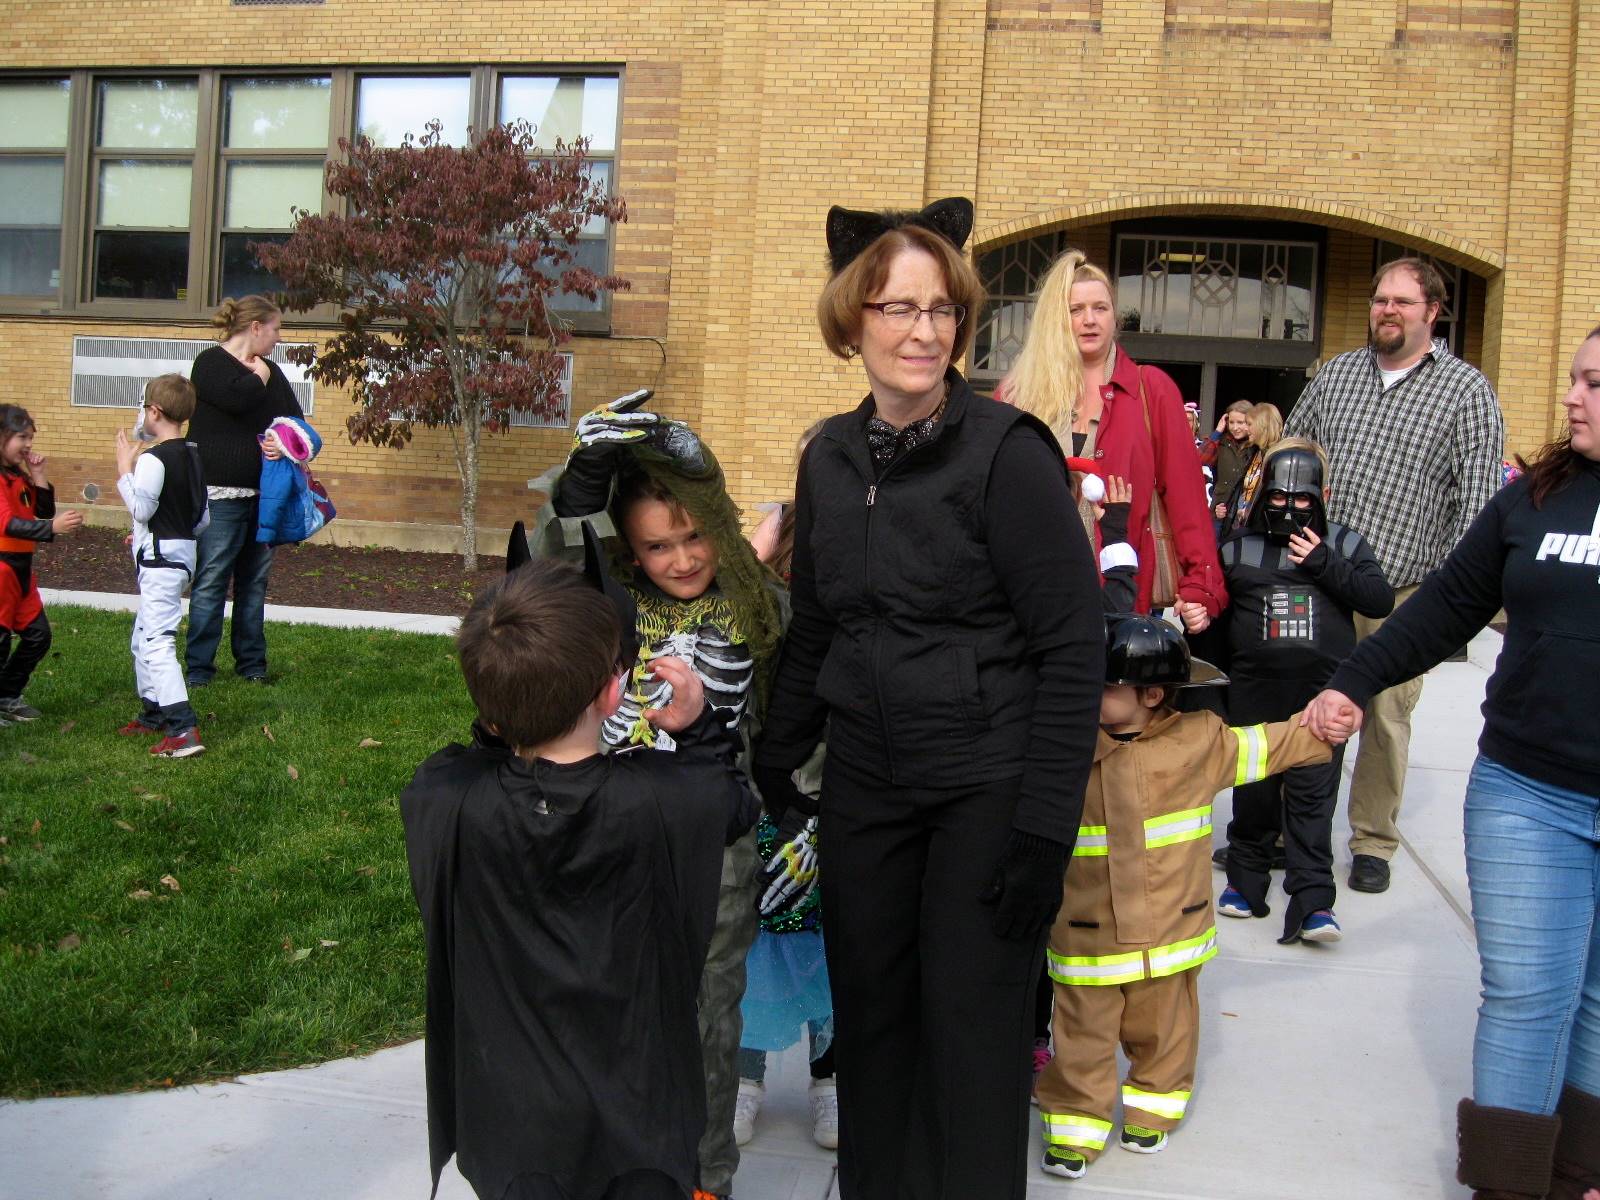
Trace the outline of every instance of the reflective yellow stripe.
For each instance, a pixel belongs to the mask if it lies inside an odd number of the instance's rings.
[[[1104,1150],[1112,1127],[1111,1123],[1078,1114],[1054,1114],[1041,1111],[1041,1117],[1044,1124],[1044,1139],[1047,1144]]]
[[[1148,819],[1144,822],[1146,850],[1178,843],[1210,837],[1212,831],[1212,806],[1208,804],[1202,807],[1185,810]]]
[[[1248,727],[1232,727],[1232,731],[1238,740],[1237,765],[1234,787],[1261,780],[1269,775],[1266,727],[1263,723]]]
[[[1218,950],[1215,926],[1202,935],[1166,946],[1154,948],[1149,951],[1151,979],[1170,976],[1199,966],[1216,955]]]
[[[1073,856],[1108,856],[1107,826],[1080,826],[1073,851]]]
[[[1181,1091],[1164,1094],[1149,1093],[1124,1085],[1121,1090],[1124,1107],[1179,1121],[1184,1117],[1191,1092]]]
[[[1136,952],[1105,956],[1066,957],[1049,950],[1047,954],[1047,967],[1052,980],[1069,985],[1112,985],[1141,980],[1145,977],[1143,953]]]

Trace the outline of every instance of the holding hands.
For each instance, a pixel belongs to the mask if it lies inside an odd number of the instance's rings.
[[[1209,627],[1211,619],[1204,604],[1179,599],[1175,605],[1175,610],[1183,624],[1186,632],[1192,634],[1200,633]]]
[[[1342,744],[1361,728],[1364,716],[1363,709],[1343,693],[1326,688],[1314,698],[1302,714],[1300,724],[1321,740],[1337,745]]]

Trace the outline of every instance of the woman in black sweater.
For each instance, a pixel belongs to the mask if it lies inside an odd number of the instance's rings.
[[[1600,1184],[1600,742],[1592,722],[1600,704],[1600,327],[1579,346],[1566,396],[1567,435],[1540,451],[1525,475],[1500,491],[1483,510],[1451,555],[1408,602],[1342,664],[1307,712],[1313,731],[1344,703],[1363,709],[1377,692],[1428,671],[1505,609],[1505,645],[1486,688],[1484,723],[1464,805],[1466,858],[1482,972],[1482,1001],[1473,1052],[1474,1095],[1459,1105],[1460,1179],[1483,1197],[1580,1197]]]
[[[846,1200],[970,1197],[1021,1200],[1025,1192],[1032,998],[1046,930],[1059,904],[1095,740],[1105,650],[1098,575],[1072,498],[1062,455],[1049,431],[1028,413],[979,397],[950,365],[970,343],[984,290],[960,248],[971,228],[971,202],[945,199],[918,213],[830,212],[827,235],[834,273],[818,305],[825,343],[842,359],[859,355],[872,391],[856,410],[830,418],[805,452],[797,485],[792,577],[793,610],[753,775],[781,829],[797,829],[813,806],[791,779],[829,728],[819,830],[826,953],[835,1002],[840,1194]]]
[[[235,672],[249,681],[266,682],[267,654],[264,630],[264,604],[273,548],[256,540],[262,453],[277,457],[275,444],[262,445],[257,440],[275,417],[303,417],[302,409],[281,369],[267,357],[279,342],[281,311],[262,295],[225,300],[212,319],[223,340],[197,357],[190,372],[198,402],[187,437],[198,445],[207,487],[211,522],[199,538],[197,567],[192,587],[185,656],[187,684],[192,688],[208,684],[216,672],[215,658],[222,631],[224,608],[231,580],[234,604],[231,635]]]

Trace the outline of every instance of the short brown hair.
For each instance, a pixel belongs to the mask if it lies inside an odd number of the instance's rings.
[[[831,277],[818,300],[817,315],[824,343],[835,356],[849,360],[859,345],[863,321],[862,305],[886,283],[893,260],[906,249],[919,249],[933,256],[941,266],[949,300],[965,307],[965,316],[957,330],[951,357],[954,362],[964,357],[972,341],[986,293],[974,267],[947,238],[919,226],[905,224],[879,236],[846,267]]]
[[[476,599],[461,624],[456,641],[464,680],[482,722],[518,749],[544,746],[572,729],[618,669],[621,623],[613,603],[570,565],[543,558],[521,566],[490,585]]]
[[[1375,295],[1383,279],[1395,269],[1404,269],[1411,273],[1423,292],[1425,303],[1442,306],[1446,295],[1445,281],[1437,268],[1424,259],[1413,255],[1408,255],[1385,263],[1378,268],[1373,277],[1370,293]]]
[[[220,331],[219,336],[224,339],[248,329],[251,324],[258,321],[264,324],[282,316],[280,307],[265,296],[254,294],[238,298],[226,298],[212,316],[211,324]]]
[[[144,404],[158,407],[166,418],[180,425],[191,419],[196,406],[196,393],[191,381],[178,373],[169,373],[150,380],[145,389]]]
[[[682,501],[665,483],[638,467],[628,467],[619,471],[616,491],[612,501],[610,513],[617,535],[627,541],[624,526],[628,514],[641,502],[658,501],[667,505],[674,519],[693,524],[693,520]]]

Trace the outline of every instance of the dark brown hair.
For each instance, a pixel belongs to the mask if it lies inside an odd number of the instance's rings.
[[[615,606],[573,567],[552,559],[535,559],[491,584],[474,602],[461,624],[456,641],[464,679],[481,721],[514,747],[525,750],[544,746],[573,728],[617,670],[621,630]]]
[[[634,465],[619,471],[617,489],[611,504],[611,516],[617,535],[626,541],[625,522],[628,515],[640,502],[657,501],[666,504],[675,520],[693,524],[693,520],[680,498],[664,483]]]
[[[0,404],[0,442],[8,441],[11,437],[28,432],[36,432],[36,424],[26,409],[14,404]]]
[[[1442,275],[1432,264],[1417,256],[1405,256],[1382,264],[1374,274],[1371,287],[1371,294],[1375,294],[1382,281],[1388,274],[1397,269],[1404,269],[1410,272],[1423,292],[1425,303],[1442,306],[1446,295],[1445,283]]]
[[[225,339],[246,330],[254,322],[268,323],[275,318],[281,318],[281,311],[276,303],[257,293],[236,299],[226,298],[212,316],[211,324],[220,331],[219,337]]]
[[[1561,437],[1545,445],[1529,460],[1518,454],[1514,462],[1527,474],[1531,502],[1537,510],[1549,495],[1563,488],[1575,477],[1587,469],[1588,460],[1572,448],[1570,425],[1567,432]],[[1600,336],[1600,326],[1596,326],[1583,338],[1585,342]]]
[[[144,403],[158,408],[167,419],[181,425],[192,417],[196,404],[196,394],[191,381],[178,373],[169,373],[150,380],[145,389]]]
[[[950,301],[964,306],[966,313],[956,333],[951,356],[953,362],[962,359],[969,348],[986,295],[981,280],[969,260],[946,238],[920,226],[907,224],[882,234],[825,285],[817,305],[818,321],[826,347],[839,358],[850,359],[859,345],[863,320],[862,307],[885,284],[893,261],[904,249],[919,249],[933,256],[940,265]]]

